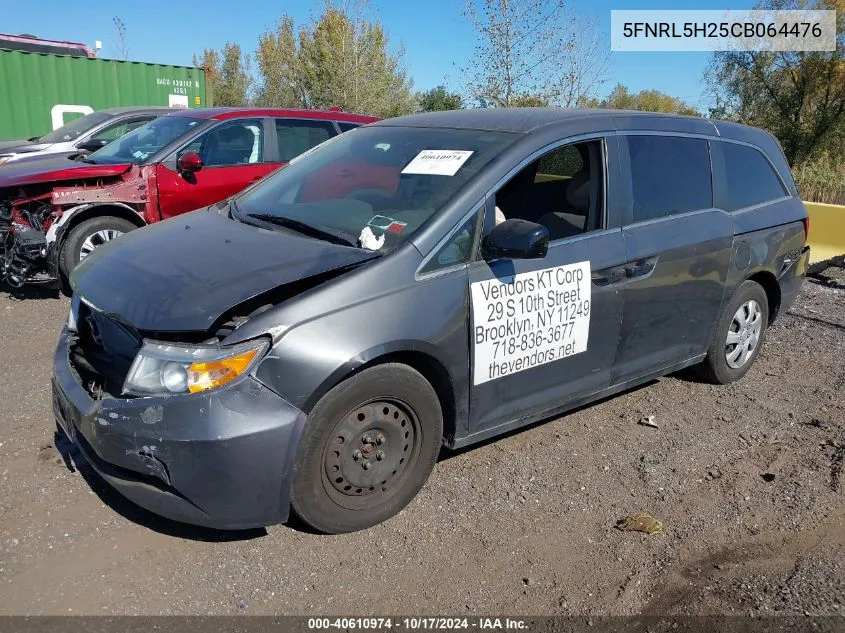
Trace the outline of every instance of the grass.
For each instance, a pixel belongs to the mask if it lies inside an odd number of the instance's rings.
[[[845,205],[845,161],[841,157],[837,159],[827,152],[818,157],[794,168],[793,174],[800,196],[802,200],[832,204]]]

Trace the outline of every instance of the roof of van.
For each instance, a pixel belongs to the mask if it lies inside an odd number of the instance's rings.
[[[341,109],[325,110],[310,109],[246,107],[213,107],[182,109],[172,115],[203,119],[223,120],[247,117],[275,117],[308,118],[331,120],[364,124],[379,121],[378,117],[342,111]]]
[[[629,120],[635,118],[638,123],[646,124],[644,129],[655,129],[655,125],[662,121],[674,131],[683,131],[686,127],[690,133],[702,133],[702,125],[709,134],[722,135],[724,130],[737,128],[754,129],[732,123],[676,114],[623,110],[576,108],[474,108],[415,114],[383,120],[375,125],[388,126],[471,129],[520,133],[529,133],[541,127],[571,122],[577,119],[591,119],[606,129],[616,127],[614,120],[628,119],[621,127],[638,127]]]

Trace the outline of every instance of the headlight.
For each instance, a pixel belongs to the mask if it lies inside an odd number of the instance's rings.
[[[270,346],[267,340],[254,340],[231,346],[220,347],[204,345],[182,345],[151,341],[146,341],[134,360],[122,389],[123,394],[144,396],[195,393],[220,387],[249,372]]]

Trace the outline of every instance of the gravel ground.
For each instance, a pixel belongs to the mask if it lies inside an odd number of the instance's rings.
[[[845,614],[845,273],[830,268],[817,279],[807,281],[796,305],[770,329],[761,357],[743,381],[727,387],[704,385],[682,373],[469,450],[444,455],[422,493],[397,517],[368,531],[344,536],[316,536],[295,525],[233,533],[197,529],[161,520],[119,498],[90,473],[70,472],[53,447],[49,384],[52,348],[69,303],[34,290],[23,302],[0,292],[0,395],[4,407],[0,440],[0,614],[455,614],[761,614]],[[663,520],[663,533],[652,536],[613,529],[620,517],[646,510]],[[652,414],[658,429],[636,423]]]

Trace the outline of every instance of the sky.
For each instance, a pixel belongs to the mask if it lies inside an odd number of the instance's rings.
[[[223,0],[115,2],[92,1],[71,3],[66,0],[0,0],[0,32],[12,34],[26,33],[45,38],[84,42],[92,48],[97,40],[102,42],[101,57],[118,57],[118,37],[112,20],[115,15],[125,23],[130,60],[190,66],[194,54],[206,48],[221,48],[226,41],[237,42],[247,52],[254,51],[260,33],[273,27],[282,14],[289,14],[298,24],[307,23],[321,12],[324,0]],[[442,84],[459,93],[463,85],[461,69],[470,63],[475,40],[470,24],[462,15],[465,0],[371,0],[371,12],[386,28],[392,45],[405,45],[404,62],[416,90],[425,90]],[[710,55],[704,52],[612,52],[607,80],[600,90],[602,96],[620,82],[635,92],[644,89],[656,89],[682,99],[705,112],[709,104],[701,79]],[[571,9],[585,16],[594,16],[605,33],[609,50],[610,10],[615,9],[750,9],[754,0],[692,1],[680,3],[676,1],[570,0]]]

